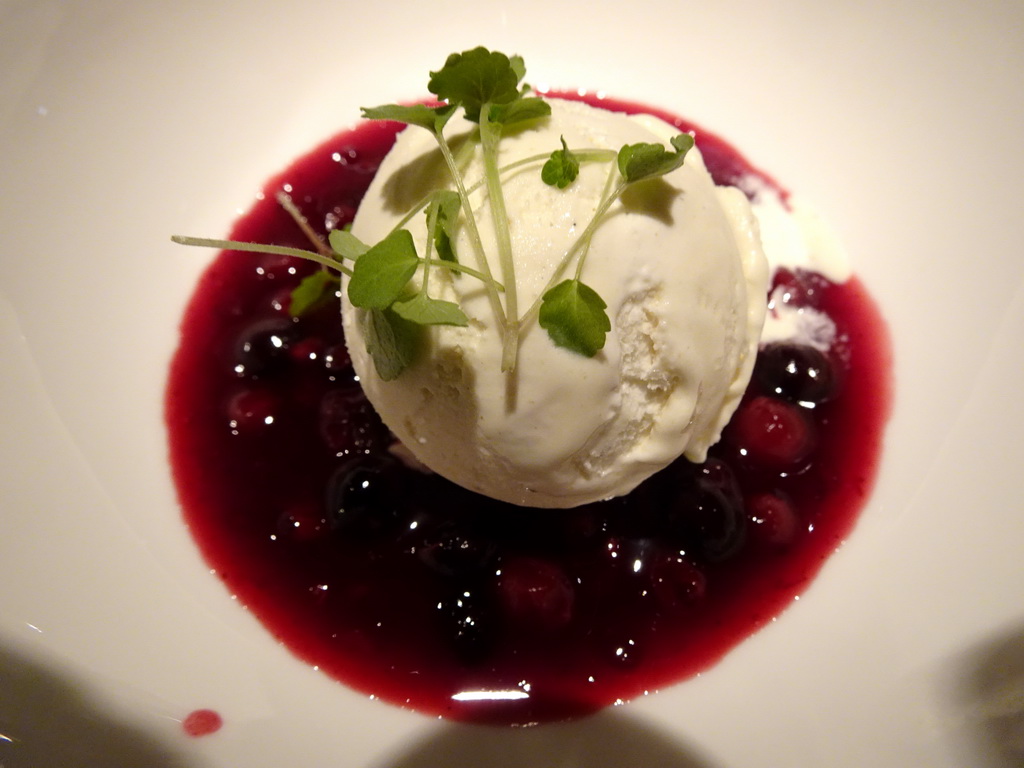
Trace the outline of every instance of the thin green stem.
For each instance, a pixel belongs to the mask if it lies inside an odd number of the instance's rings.
[[[539,311],[544,295],[556,285],[563,272],[574,257],[585,247],[589,248],[589,243],[599,224],[601,219],[611,206],[621,195],[627,185],[625,181],[620,181],[611,194],[602,200],[584,231],[563,256],[548,282],[530,307],[519,320],[520,328],[533,321]],[[577,280],[581,269],[578,265],[576,276]]]
[[[581,162],[607,162],[615,159],[617,154],[613,150],[593,149],[570,149]],[[430,192],[412,207],[392,228],[393,232],[406,226],[414,217],[428,206],[435,192]],[[534,155],[517,160],[500,167],[498,172],[503,175],[522,167],[544,161],[550,157],[550,153]],[[482,178],[465,188],[466,194],[470,195],[482,188],[486,182],[486,178]],[[466,154],[466,150],[472,148],[472,142],[465,142],[459,151],[460,157],[454,157],[455,167],[460,164],[462,155]]]
[[[506,320],[503,338],[502,371],[509,372],[514,370],[517,358],[519,331],[516,278],[508,219],[497,160],[497,146],[502,130],[500,124],[491,124],[488,119],[490,104],[485,102],[480,111],[480,132],[483,148],[484,171],[498,251],[498,257],[505,286],[505,314]]]
[[[495,282],[493,278],[469,198],[459,169],[452,154],[451,149],[442,134],[436,134],[438,143],[455,185],[461,201],[471,240],[477,252],[480,271],[486,277],[485,282],[490,303],[501,333],[504,334],[506,323],[506,317],[497,291],[494,287]]]
[[[614,180],[618,175],[617,166],[613,165],[609,170],[601,196],[602,205],[604,201],[608,201],[606,208],[619,197],[626,186],[627,182],[623,180],[619,188],[613,191],[613,184]],[[579,282],[582,272],[583,266],[588,255],[590,246],[592,242],[593,231],[591,231],[589,236],[586,236],[577,260],[577,266],[575,274],[575,279]],[[582,240],[587,232],[580,236]]]
[[[229,250],[291,256],[309,260],[328,268],[351,276],[352,270],[332,258],[325,257],[316,252],[297,248],[256,243],[175,235],[171,237],[172,241],[182,245],[215,248],[222,250]]]
[[[435,203],[434,207],[428,208],[427,225],[427,236],[422,263],[424,264],[422,281],[420,289],[421,293],[427,294],[427,290],[431,264],[431,257],[433,252],[434,238],[434,232],[437,224],[438,214],[438,207]]]
[[[499,292],[504,292],[505,288],[503,284],[470,267],[461,264],[461,263],[438,259],[431,259],[430,263],[439,267],[471,276],[492,287]],[[421,258],[421,262],[426,261]]]
[[[327,258],[332,258],[333,252],[329,245],[325,243],[318,233],[313,230],[308,221],[294,202],[292,197],[284,191],[278,191],[275,197],[278,203],[291,217],[320,254]]]

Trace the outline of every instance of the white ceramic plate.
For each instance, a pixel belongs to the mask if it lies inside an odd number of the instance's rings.
[[[1020,184],[1024,174],[1024,5],[1006,0],[922,4],[801,0],[719,2],[522,0],[517,3],[148,2],[0,1],[0,585],[0,765],[10,766],[629,766],[939,766],[1015,764],[1011,735],[1024,733],[1024,474],[1020,467],[1024,429],[1024,266]],[[451,725],[365,699],[297,662],[233,601],[201,561],[180,520],[166,463],[161,391],[181,309],[207,255],[172,246],[170,233],[222,234],[267,177],[320,140],[355,121],[358,105],[420,96],[425,75],[450,52],[480,44],[524,54],[536,84],[583,86],[673,109],[717,131],[820,209],[839,233],[891,324],[896,357],[896,396],[878,488],[853,535],[798,604],[699,678],[580,722],[524,732]],[[201,706],[221,712],[225,727],[210,737],[188,739],[179,721]]]

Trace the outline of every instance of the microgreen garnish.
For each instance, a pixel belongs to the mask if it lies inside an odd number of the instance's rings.
[[[369,249],[367,245],[354,236],[348,229],[334,229],[329,234],[329,243],[334,252],[342,259],[354,261]]]
[[[526,121],[549,116],[551,112],[550,105],[538,97],[524,97],[503,105],[492,105],[488,112],[488,122],[507,126]]]
[[[695,142],[690,134],[679,134],[670,140],[676,152],[669,152],[660,144],[641,143],[623,146],[619,152],[617,160],[619,170],[624,180],[629,183],[666,174],[682,166],[686,154]]]
[[[318,270],[305,277],[291,293],[288,308],[289,314],[294,317],[300,317],[321,307],[334,297],[340,285],[340,280],[336,274],[323,270]]]
[[[427,87],[429,91],[448,104],[462,107],[468,120],[478,123],[483,106],[508,104],[520,98],[519,82],[525,74],[523,58],[517,56],[509,57],[497,51],[492,52],[482,46],[468,51],[450,54],[442,69],[431,73]]]
[[[387,381],[394,380],[413,362],[422,336],[423,327],[400,316],[390,309],[370,309],[361,313],[358,319],[368,352],[373,360],[376,371],[382,380]]]
[[[631,184],[666,174],[682,166],[694,139],[685,133],[671,138],[672,150],[656,143],[625,144],[618,152],[592,148],[570,148],[562,136],[559,147],[547,155],[518,159],[503,168],[498,166],[498,148],[506,127],[543,119],[550,115],[550,104],[528,93],[523,59],[480,47],[450,55],[441,69],[430,73],[427,89],[443,103],[439,106],[390,104],[361,109],[367,119],[396,121],[427,130],[435,138],[450,175],[453,188],[435,191],[406,214],[399,224],[378,243],[364,243],[346,229],[329,232],[328,245],[311,229],[290,197],[277,197],[313,243],[314,250],[194,238],[172,238],[179,243],[307,257],[326,268],[303,279],[292,293],[289,310],[295,316],[314,310],[338,291],[338,278],[331,271],[349,275],[348,299],[360,314],[358,321],[379,377],[393,380],[413,362],[426,325],[468,325],[469,319],[458,303],[431,296],[432,271],[441,270],[451,277],[464,273],[482,282],[502,341],[502,371],[512,372],[516,365],[520,332],[535,318],[556,345],[591,358],[602,349],[611,328],[606,301],[580,279],[592,240],[607,211]],[[561,259],[544,290],[524,314],[519,312],[514,259],[501,175],[526,164],[543,162],[541,182],[565,190],[576,180],[583,162],[610,163],[608,181],[589,223]],[[478,128],[468,141],[480,143],[484,169],[482,180],[467,184],[444,130],[458,109]],[[485,187],[496,241],[496,254],[486,252],[468,193]],[[406,224],[421,211],[427,220],[427,236],[421,257]],[[454,247],[459,229],[464,227],[476,268],[463,264]],[[562,277],[575,260],[574,276]],[[492,261],[501,275],[500,283],[492,272]]]
[[[607,305],[595,291],[577,279],[567,279],[545,292],[538,319],[539,325],[547,331],[556,344],[588,357],[592,357],[603,348],[607,332],[611,330],[610,321],[605,311]]]
[[[432,235],[434,248],[439,258],[445,261],[458,262],[454,247],[455,233],[461,202],[457,193],[450,190],[440,190],[432,196],[425,213],[428,221],[428,230]]]
[[[396,313],[407,320],[422,325],[445,325],[468,326],[468,318],[458,305],[453,302],[431,298],[427,294],[419,292],[413,298],[403,301],[396,301],[392,307]]]
[[[369,249],[356,260],[348,287],[348,297],[353,306],[368,309],[385,309],[398,300],[419,266],[419,262],[412,237],[408,230],[401,229],[394,231],[383,240]]]
[[[560,189],[564,189],[575,180],[579,172],[579,161],[575,154],[569,150],[564,137],[560,137],[562,148],[553,152],[542,168],[541,178],[544,183],[550,186],[555,186]]]
[[[440,135],[444,127],[456,110],[456,106],[448,105],[436,107],[431,107],[421,104],[412,105],[383,105],[378,107],[361,109],[364,118],[376,120],[390,120],[418,126],[427,129],[436,135]]]

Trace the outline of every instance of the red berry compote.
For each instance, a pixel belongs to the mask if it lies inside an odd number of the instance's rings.
[[[168,383],[166,405],[172,467],[187,524],[218,577],[296,656],[357,690],[395,704],[455,719],[507,724],[534,723],[577,716],[687,678],[706,668],[794,601],[849,532],[872,487],[889,401],[888,337],[873,303],[856,278],[836,285],[816,273],[780,270],[774,277],[773,295],[828,315],[837,331],[827,351],[789,341],[763,346],[747,396],[718,444],[702,466],[679,460],[625,497],[568,510],[526,510],[476,495],[403,462],[388,431],[363,396],[346,352],[336,300],[297,320],[288,314],[290,292],[316,266],[297,259],[225,251],[207,269],[187,307]],[[269,181],[262,197],[234,228],[232,239],[307,248],[310,242],[274,198],[284,188],[320,235],[349,222],[399,126],[369,122],[330,140]],[[725,142],[679,118],[632,104],[590,98],[607,109],[650,112],[695,135],[708,167],[717,183],[782,190]]]

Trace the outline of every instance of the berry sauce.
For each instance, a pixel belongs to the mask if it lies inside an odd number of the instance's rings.
[[[182,722],[182,728],[187,735],[198,738],[199,737],[210,735],[220,730],[223,725],[223,720],[219,713],[214,710],[208,709],[199,709],[191,712]]]
[[[563,511],[519,508],[478,496],[397,460],[392,437],[362,395],[344,345],[337,300],[296,320],[288,315],[289,293],[316,265],[290,258],[225,251],[206,270],[186,310],[166,392],[171,461],[185,519],[208,562],[228,588],[294,655],[360,692],[429,714],[489,723],[526,724],[578,716],[684,679],[705,669],[791,604],[849,532],[872,487],[889,400],[889,352],[886,330],[869,296],[855,278],[837,285],[813,273],[780,271],[774,279],[790,303],[826,313],[837,326],[836,340],[827,353],[786,342],[763,347],[744,403],[703,466],[679,460],[623,498]],[[328,141],[269,182],[261,199],[236,225],[230,238],[307,248],[308,240],[273,198],[284,188],[320,234],[349,222],[399,126],[369,122]],[[591,99],[599,107],[655,113],[684,130],[694,130],[709,169],[719,184],[751,182],[783,191],[722,140],[674,116],[626,103]]]

